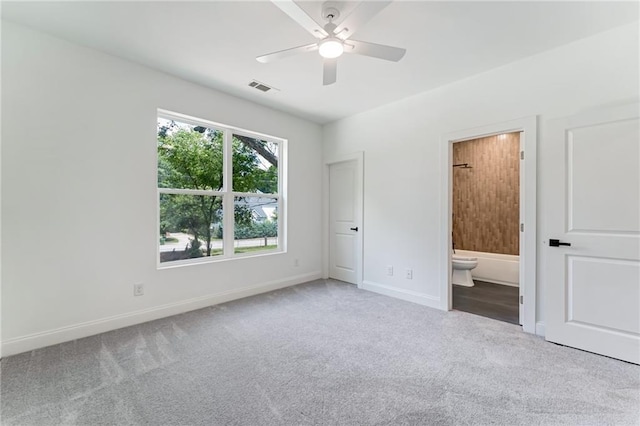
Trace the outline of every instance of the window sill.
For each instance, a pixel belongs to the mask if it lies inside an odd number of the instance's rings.
[[[161,263],[157,262],[157,270],[179,268],[187,266],[226,262],[235,260],[248,259],[264,257],[277,255],[286,254],[286,250],[282,249],[275,249],[271,250],[266,250],[260,253],[253,253],[235,254],[231,256],[223,256],[225,255],[204,257],[191,259],[179,260]]]

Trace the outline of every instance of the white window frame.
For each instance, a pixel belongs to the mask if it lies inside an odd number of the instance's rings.
[[[157,109],[157,118],[176,121],[195,126],[202,126],[223,132],[223,185],[221,190],[204,190],[161,188],[157,187],[156,202],[156,234],[160,226],[160,194],[176,194],[218,196],[222,197],[223,217],[223,254],[219,255],[165,262],[160,263],[160,240],[156,237],[157,244],[156,252],[158,269],[163,269],[197,264],[217,262],[250,257],[258,257],[286,253],[286,215],[287,140],[282,138],[238,128],[231,126],[162,109]],[[266,141],[277,144],[278,164],[278,189],[276,194],[250,193],[233,191],[233,154],[232,145],[233,135],[239,135]],[[247,253],[235,253],[235,197],[271,198],[277,200],[278,222],[277,248]],[[158,160],[156,147],[156,186],[158,171]]]

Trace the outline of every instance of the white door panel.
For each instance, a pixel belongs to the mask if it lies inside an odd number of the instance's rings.
[[[640,135],[638,118],[619,122],[590,126],[569,130],[566,137],[568,152],[568,210],[569,232],[640,232],[640,204],[628,202],[640,192],[640,171],[637,166],[640,156]]]
[[[332,215],[334,220],[342,224],[354,222],[355,220],[354,192],[356,177],[356,171],[352,164],[346,163],[331,166],[330,181],[331,200],[332,202],[330,206]]]
[[[359,284],[361,271],[361,227],[362,185],[358,160],[350,160],[329,165],[329,277],[350,283]]]
[[[355,272],[355,255],[354,251],[355,243],[355,237],[352,235],[336,234],[335,245],[335,258],[334,267],[342,269],[351,272]]]
[[[637,284],[640,280],[640,262],[633,261],[568,255],[567,260],[568,287],[567,292],[567,321],[638,335],[640,331],[640,321],[638,321],[638,300],[640,300],[640,288]],[[612,306],[616,309],[602,309],[602,306]],[[614,281],[611,277],[618,277]]]
[[[546,338],[551,341],[640,364],[640,112],[639,104],[610,108],[552,121],[546,139],[548,153],[547,176],[555,176],[556,180],[549,185],[546,238],[544,251],[548,261],[544,279],[547,290],[547,311]],[[572,245],[555,247],[549,245],[552,238]]]

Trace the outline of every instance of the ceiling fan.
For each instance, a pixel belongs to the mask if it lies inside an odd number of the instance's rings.
[[[256,57],[258,62],[267,63],[293,55],[316,51],[324,58],[323,69],[323,85],[329,85],[336,82],[337,74],[337,58],[344,53],[353,53],[397,62],[405,55],[406,49],[349,39],[358,29],[385,7],[389,5],[392,1],[361,1],[347,17],[337,25],[333,22],[340,16],[339,2],[329,1],[322,4],[322,16],[327,23],[322,27],[292,0],[271,0],[274,4],[315,37],[319,39],[318,42],[275,52]]]

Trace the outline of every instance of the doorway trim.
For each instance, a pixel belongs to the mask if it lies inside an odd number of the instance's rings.
[[[520,198],[523,202],[520,208],[520,223],[524,225],[524,231],[520,234],[523,241],[520,245],[522,251],[519,261],[520,284],[523,288],[523,312],[522,325],[524,332],[536,333],[536,267],[536,235],[536,215],[537,143],[537,115],[518,119],[444,134],[441,138],[441,210],[441,246],[440,250],[441,272],[440,282],[441,310],[452,310],[451,260],[453,195],[452,197],[453,163],[453,143],[506,133],[521,132],[521,148],[524,153],[524,158],[521,162],[520,178],[520,191],[525,193]]]
[[[329,207],[330,201],[329,181],[330,171],[330,166],[339,163],[351,161],[356,161],[356,172],[358,180],[357,190],[359,199],[358,203],[360,208],[356,217],[360,229],[357,235],[356,263],[357,267],[356,275],[357,279],[356,284],[358,288],[362,287],[363,280],[364,260],[364,247],[363,242],[364,224],[363,220],[364,216],[364,151],[358,151],[353,153],[347,154],[337,155],[324,160],[323,171],[322,202],[323,210],[322,255],[322,277],[325,279],[329,278],[330,240],[330,211]]]

